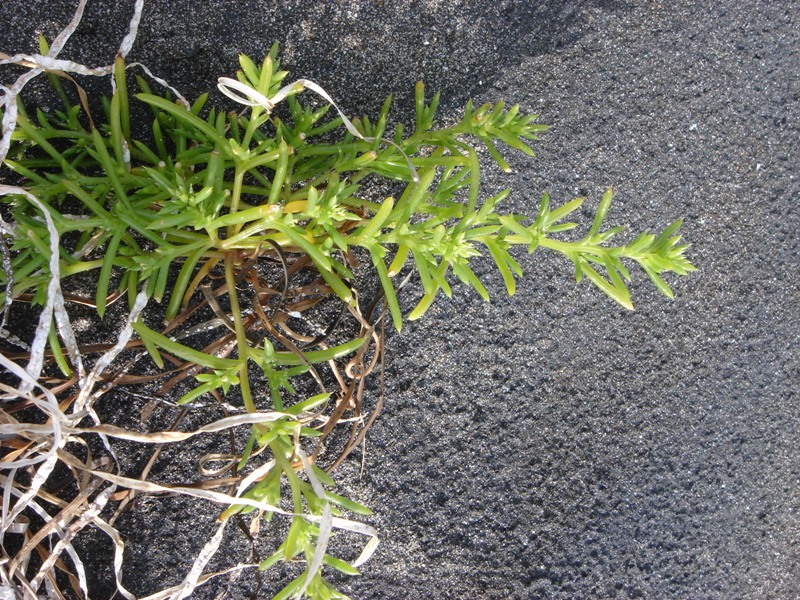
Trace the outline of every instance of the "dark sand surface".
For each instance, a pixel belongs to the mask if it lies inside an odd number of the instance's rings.
[[[212,88],[217,77],[235,72],[237,52],[262,57],[274,40],[282,43],[285,67],[324,86],[349,114],[375,114],[386,94],[395,93],[398,119],[409,121],[416,79],[443,93],[442,118],[454,119],[468,98],[516,102],[554,127],[537,144],[537,159],[513,155],[511,176],[486,169],[487,192],[511,187],[513,209],[533,211],[544,190],[558,203],[586,194],[587,218],[609,184],[617,193],[609,220],[636,230],[662,228],[679,216],[698,272],[685,279],[670,278],[678,298],[669,302],[637,272],[632,285],[637,312],[625,312],[584,283],[574,284],[570,265],[542,251],[519,258],[527,274],[510,300],[488,261],[477,263],[496,295],[492,305],[461,288],[388,342],[387,407],[368,438],[364,474],[357,456],[338,473],[347,493],[370,506],[383,541],[361,577],[337,580],[352,598],[800,598],[800,248],[800,76],[800,4],[794,1],[560,1],[292,2],[149,0],[131,59],[141,61],[190,96]],[[169,498],[119,522],[130,543],[125,582],[139,595],[179,581],[213,525],[214,510],[180,513],[191,504]],[[75,2],[7,0],[0,5],[0,51],[33,51],[37,27],[52,36],[69,20]],[[91,64],[108,64],[127,26],[130,2],[90,1],[85,21],[62,55]],[[225,588],[222,581],[197,591],[197,598],[212,598]],[[231,556],[222,556],[216,566],[235,563],[243,546],[231,541]],[[230,597],[245,598],[252,581],[245,576]],[[107,580],[93,597],[109,597]]]

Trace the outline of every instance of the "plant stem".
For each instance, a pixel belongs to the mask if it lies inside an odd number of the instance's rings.
[[[248,412],[256,412],[256,408],[252,398],[248,376],[248,364],[250,347],[244,330],[238,298],[236,291],[234,274],[233,269],[233,255],[229,252],[225,258],[225,274],[226,282],[232,315],[237,338],[237,345],[240,364],[239,371],[240,386],[243,402],[245,407]]]
[[[289,460],[286,458],[284,450],[281,445],[277,440],[273,440],[269,445],[275,459],[277,466],[283,471],[286,476],[292,491],[293,509],[298,515],[303,513],[302,494],[300,487],[300,482]]]
[[[541,235],[539,241],[539,245],[559,252],[568,256],[574,254],[590,254],[601,257],[608,255],[608,249],[594,245],[591,245],[578,242],[568,242],[558,241]]]
[[[261,123],[259,123],[259,118],[264,109],[260,106],[254,106],[251,110],[250,117],[244,137],[240,146],[246,150],[248,149],[253,136]]]
[[[234,184],[230,202],[229,213],[232,215],[238,212],[239,204],[241,196],[244,176],[246,171],[238,161],[235,167]],[[229,237],[240,230],[243,224],[237,224],[229,227],[227,233]]]

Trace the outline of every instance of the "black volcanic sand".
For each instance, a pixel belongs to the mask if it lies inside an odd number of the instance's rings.
[[[586,221],[608,185],[614,185],[617,200],[608,220],[636,230],[662,228],[679,216],[698,272],[687,278],[670,277],[678,299],[667,301],[636,271],[632,285],[637,311],[628,313],[572,277],[571,264],[542,250],[519,257],[527,275],[509,300],[488,260],[476,263],[496,297],[490,305],[462,287],[388,342],[387,407],[369,435],[363,475],[358,455],[338,472],[345,492],[377,510],[371,521],[383,541],[359,578],[334,578],[352,598],[797,598],[800,594],[800,501],[799,312],[800,86],[800,4],[794,1],[558,2],[291,2],[150,0],[131,59],[141,61],[190,96],[212,88],[217,77],[234,73],[239,51],[260,58],[276,40],[293,75],[318,81],[352,114],[374,114],[387,93],[395,94],[398,119],[410,123],[416,79],[443,93],[442,119],[452,121],[468,98],[517,102],[553,127],[537,145],[536,160],[512,153],[513,175],[485,169],[487,194],[510,186],[509,209],[533,211],[544,190],[558,203],[587,195]],[[128,542],[125,584],[141,596],[178,581],[214,527],[215,508],[178,499],[152,500],[118,522]],[[33,51],[37,27],[52,37],[70,18],[75,2],[12,0],[0,7],[0,50]],[[90,1],[84,23],[61,56],[96,64],[109,63],[128,23],[130,2]],[[99,535],[89,563],[96,598],[109,598],[108,544]],[[231,565],[247,550],[232,527],[228,549],[213,566]],[[241,579],[229,597],[245,598],[254,588],[249,574]],[[224,579],[196,591],[195,598],[212,598],[226,587]],[[281,582],[267,579],[265,585],[274,593]]]

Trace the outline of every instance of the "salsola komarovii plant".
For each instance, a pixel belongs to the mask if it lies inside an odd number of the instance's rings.
[[[331,471],[361,443],[384,402],[365,393],[366,378],[382,369],[386,314],[398,332],[406,319],[420,319],[441,293],[450,297],[454,281],[468,285],[488,300],[488,291],[469,263],[482,253],[491,257],[510,295],[523,272],[514,247],[559,252],[573,264],[577,280],[584,278],[620,305],[631,309],[629,265],[638,264],[662,293],[673,296],[663,274],[693,271],[677,232],[680,220],[656,234],[643,233],[627,243],[613,244],[623,227],[604,228],[612,191],[605,193],[583,238],[563,239],[582,198],[555,207],[546,194],[531,215],[503,211],[508,192],[483,196],[478,145],[483,145],[499,169],[510,171],[503,154],[506,146],[532,156],[530,144],[545,127],[515,106],[470,103],[454,126],[436,127],[437,95],[429,100],[421,83],[416,86],[414,128],[389,127],[390,98],[375,118],[349,119],[322,87],[304,78],[288,84],[274,47],[260,65],[243,55],[236,78],[222,77],[217,84],[240,113],[207,106],[207,94],[190,103],[171,88],[159,95],[150,86],[164,80],[131,75],[125,60],[135,38],[142,7],[140,0],[114,65],[95,70],[57,57],[82,15],[83,2],[69,27],[38,54],[5,56],[1,62],[30,66],[29,72],[3,91],[3,175],[15,184],[2,185],[2,353],[0,444],[3,449],[0,597],[54,595],[65,585],[88,597],[87,575],[72,540],[86,527],[97,527],[114,541],[116,588],[125,599],[135,597],[123,585],[124,539],[113,525],[136,494],[177,493],[220,504],[219,525],[180,583],[148,598],[183,598],[211,577],[284,565],[291,578],[275,597],[342,598],[323,577],[327,568],[355,575],[377,546],[377,531],[361,519],[371,511],[336,492]],[[241,432],[224,452],[205,457],[204,485],[161,484],[147,476],[161,446],[221,432]],[[102,420],[100,406],[113,390],[155,384],[157,397],[179,415],[174,430],[144,433]],[[223,572],[204,573],[230,522],[236,521],[253,536],[275,517],[290,521],[284,541],[264,554],[254,541],[250,555]],[[72,330],[71,306],[89,304],[101,320],[115,303],[127,303],[125,322],[114,344],[98,344]],[[64,107],[50,114],[26,107],[18,97],[26,81],[45,71]],[[142,474],[119,471],[119,440],[155,446],[154,458]],[[69,74],[111,76],[113,93],[98,113]],[[38,323],[32,340],[20,339],[11,316],[18,302],[38,307]],[[336,532],[366,538],[359,555],[349,560],[329,554],[329,541]],[[213,407],[225,414],[188,433],[176,430],[182,414]],[[129,116],[134,102],[150,110],[150,136],[139,138]],[[73,475],[57,495],[45,485],[59,465]],[[397,296],[407,281],[412,291]]]

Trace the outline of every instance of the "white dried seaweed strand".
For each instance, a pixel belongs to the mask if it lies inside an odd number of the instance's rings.
[[[32,588],[37,589],[41,583],[46,574],[52,567],[66,546],[74,537],[78,533],[96,517],[98,516],[107,503],[111,494],[116,490],[115,486],[109,486],[100,493],[91,504],[80,516],[77,520],[70,525],[65,534],[50,551],[49,555],[40,568],[39,572],[31,583]]]
[[[70,320],[63,307],[63,296],[60,285],[60,265],[59,246],[60,238],[54,222],[47,206],[32,194],[24,189],[14,186],[0,185],[0,196],[12,194],[21,195],[37,207],[44,217],[50,238],[49,245],[51,255],[49,260],[50,278],[47,290],[45,305],[41,313],[30,352],[31,356],[26,370],[31,378],[20,383],[21,392],[26,392],[33,388],[32,380],[38,380],[44,361],[44,351],[52,322],[54,311],[62,312],[60,316],[66,323]],[[56,301],[57,297],[61,300],[57,308]]]
[[[330,506],[324,489],[313,469],[306,453],[299,446],[296,450],[301,459],[305,472],[316,495],[325,502],[318,527],[318,534],[314,554],[308,568],[304,583],[294,596],[295,600],[301,598],[321,568],[326,553],[332,530],[332,515]]]
[[[182,600],[190,596],[198,585],[199,579],[208,563],[218,550],[223,537],[227,521],[223,521],[219,526],[216,532],[205,545],[193,563],[192,566],[177,590],[170,596],[170,600]]]
[[[419,178],[416,170],[410,158],[397,143],[385,138],[375,138],[362,135],[335,102],[331,96],[319,85],[309,79],[299,79],[293,83],[283,87],[272,97],[268,98],[247,84],[228,77],[219,77],[218,82],[218,89],[228,97],[241,104],[252,107],[260,106],[269,114],[273,110],[274,106],[292,93],[296,93],[308,89],[316,93],[333,106],[338,113],[347,131],[363,141],[372,142],[380,141],[396,148],[405,158],[414,182],[419,184]]]
[[[81,412],[86,409],[89,398],[95,383],[116,358],[125,348],[133,333],[133,323],[137,321],[148,300],[146,293],[142,290],[136,297],[132,308],[114,346],[105,353],[98,359],[90,373],[81,384],[81,390],[73,405],[73,414]]]

